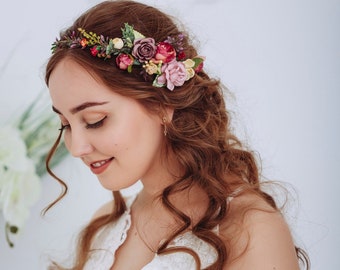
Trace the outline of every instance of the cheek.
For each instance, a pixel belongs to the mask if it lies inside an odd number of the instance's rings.
[[[103,136],[100,145],[101,151],[115,156],[120,160],[124,159],[131,160],[138,160],[148,152],[149,152],[153,145],[156,144],[159,139],[154,136],[158,133],[156,129],[150,126],[146,127],[145,124],[148,125],[148,122],[143,124],[134,122],[127,122],[123,125],[122,125],[115,129],[115,132],[110,132],[110,135]]]
[[[122,134],[122,140],[123,144],[121,145],[123,151],[131,153],[135,158],[143,160],[145,157],[146,159],[150,156],[153,156],[159,148],[161,144],[161,138],[162,132],[161,127],[158,123],[156,124],[151,121],[142,121],[134,124],[131,128],[131,132],[125,133],[127,134]]]
[[[115,130],[114,134],[111,132],[105,136],[101,136],[102,140],[98,143],[95,145],[97,145],[97,149],[101,151],[102,152],[109,154],[110,153],[114,155],[120,155],[127,152],[129,149],[133,149],[136,142],[133,131],[130,132],[132,133],[124,132],[124,130]]]

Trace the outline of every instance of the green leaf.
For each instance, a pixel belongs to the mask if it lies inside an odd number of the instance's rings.
[[[132,65],[129,65],[127,69],[127,70],[130,74],[132,71]]]
[[[122,31],[122,35],[123,39],[130,40],[132,44],[133,42],[135,37],[134,32],[134,30],[132,26],[131,26],[127,23],[125,23],[124,26],[125,27],[121,29]]]
[[[106,48],[106,55],[111,55],[114,51],[114,46],[113,41],[114,40],[110,39],[108,44]]]
[[[134,39],[138,39],[145,38],[145,36],[139,32],[135,30],[133,30],[134,35]]]
[[[204,63],[204,58],[200,57],[196,57],[192,59],[195,63],[195,64],[193,68],[194,69],[198,67],[203,61]]]

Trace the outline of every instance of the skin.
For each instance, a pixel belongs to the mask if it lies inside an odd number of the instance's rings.
[[[110,160],[105,170],[97,175],[100,182],[104,187],[110,190],[118,190],[128,187],[141,180],[143,184],[143,189],[133,205],[132,214],[132,224],[126,240],[116,253],[115,269],[139,269],[152,259],[161,240],[167,238],[172,227],[176,225],[176,221],[171,214],[166,211],[159,200],[154,200],[157,195],[168,185],[174,181],[173,174],[168,171],[170,167],[172,172],[181,171],[175,161],[170,156],[165,160],[161,157],[164,135],[163,116],[152,114],[135,100],[119,95],[101,83],[88,73],[82,66],[66,58],[58,64],[51,74],[49,81],[49,88],[54,111],[58,114],[64,129],[64,138],[66,147],[73,156],[81,159],[90,169],[95,164]],[[173,203],[196,221],[206,209],[207,201],[203,192],[194,187],[190,190],[175,195],[171,198]],[[172,111],[168,108],[166,117],[171,120]],[[134,255],[134,260],[127,259],[132,251]],[[103,214],[110,208],[106,206]],[[191,210],[196,207],[200,210],[195,211]],[[137,235],[137,224],[139,228]]]
[[[227,237],[234,236],[231,240],[230,257],[223,269],[228,270],[299,270],[299,267],[294,244],[289,228],[282,215],[278,212],[272,209],[266,202],[254,195],[246,193],[233,199],[230,205],[229,218],[233,219],[235,223],[227,227],[221,226],[221,235]],[[240,209],[244,209],[245,206],[253,209],[248,211],[244,215],[240,213]]]
[[[73,156],[81,159],[89,168],[95,172],[101,184],[109,190],[118,190],[128,187],[141,180],[143,184],[143,188],[132,206],[131,213],[132,224],[125,241],[116,253],[116,259],[112,269],[140,269],[152,260],[160,242],[167,237],[177,223],[173,216],[164,208],[159,200],[154,200],[163,188],[174,181],[174,175],[168,171],[180,173],[180,169],[171,153],[167,159],[163,159],[162,150],[164,137],[162,115],[152,114],[135,100],[119,95],[97,80],[78,64],[68,59],[64,59],[54,68],[49,81],[49,88],[54,110],[59,116],[64,127],[64,135],[66,147]],[[228,238],[238,232],[239,237],[229,243],[231,252],[224,268],[230,270],[243,270],[247,269],[258,270],[295,270],[299,269],[289,228],[280,214],[272,209],[263,199],[251,194],[243,193],[232,200],[228,216],[236,221],[230,227],[220,223],[220,236]],[[208,204],[208,199],[205,193],[194,185],[191,189],[183,191],[171,196],[172,203],[190,217],[194,224],[203,216]],[[97,211],[96,217],[112,212],[112,203],[110,202]],[[262,210],[250,210],[243,216],[240,212],[246,205]],[[172,111],[168,109],[166,117],[171,122]],[[97,164],[100,168],[92,168]]]
[[[110,159],[108,167],[96,176],[104,187],[110,190],[119,190],[130,186],[141,178],[145,183],[152,182],[148,179],[169,178],[168,172],[162,164],[160,155],[163,138],[163,121],[158,115],[151,114],[135,100],[117,94],[96,80],[85,70],[77,64],[69,60],[63,60],[56,67],[52,73],[49,82],[49,88],[54,110],[58,113],[64,127],[64,136],[66,147],[73,156],[81,159],[89,168],[98,162],[103,162]]]

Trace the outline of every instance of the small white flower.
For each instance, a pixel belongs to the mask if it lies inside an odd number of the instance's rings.
[[[123,40],[120,38],[114,38],[112,41],[113,44],[115,49],[119,49],[118,50],[123,48],[124,44]]]

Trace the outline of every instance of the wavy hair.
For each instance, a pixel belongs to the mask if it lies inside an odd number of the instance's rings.
[[[228,258],[228,245],[212,230],[218,225],[225,221],[228,214],[228,204],[225,199],[238,187],[250,190],[268,202],[273,208],[278,210],[273,198],[260,189],[259,170],[254,154],[246,149],[230,130],[230,118],[226,109],[223,94],[223,87],[219,81],[211,78],[204,72],[199,73],[179,88],[172,91],[165,89],[152,87],[150,82],[144,80],[137,68],[130,74],[117,68],[111,59],[105,60],[94,57],[85,49],[65,49],[59,48],[50,58],[47,65],[45,78],[47,85],[52,71],[59,62],[66,58],[71,59],[82,66],[103,83],[117,93],[137,100],[149,110],[154,112],[168,108],[172,108],[174,112],[172,120],[167,125],[166,150],[173,153],[184,170],[180,178],[164,189],[160,198],[166,209],[177,219],[181,221],[181,225],[173,233],[157,250],[158,255],[170,252],[183,251],[179,248],[169,248],[168,244],[177,236],[190,227],[194,234],[214,247],[218,255],[217,261],[206,269],[222,269]],[[127,22],[146,36],[152,37],[157,41],[165,40],[169,36],[174,36],[182,33],[172,18],[155,8],[139,3],[131,1],[106,1],[95,6],[87,11],[76,20],[73,25],[59,35],[63,36],[66,31],[76,31],[79,27],[105,36],[116,37],[121,35],[121,27]],[[94,219],[82,232],[79,238],[79,242],[75,265],[72,269],[82,269],[90,253],[92,240],[100,228],[118,219],[127,208],[120,192],[113,192],[113,198],[114,209],[111,214]],[[190,217],[174,206],[169,199],[170,195],[188,188],[195,184],[202,188],[206,193],[209,199],[209,205],[203,216],[196,224],[192,224]],[[67,185],[49,169],[49,163],[58,145],[61,134],[52,148],[46,162],[48,171],[63,187],[63,191],[59,198],[49,205],[46,211],[61,199],[67,192]],[[185,55],[189,58],[197,56],[197,52],[186,37],[183,44]],[[298,257],[304,258],[308,269],[308,259],[300,249],[296,248]],[[188,249],[183,250],[193,255],[197,263],[197,268],[200,268],[199,256]]]

